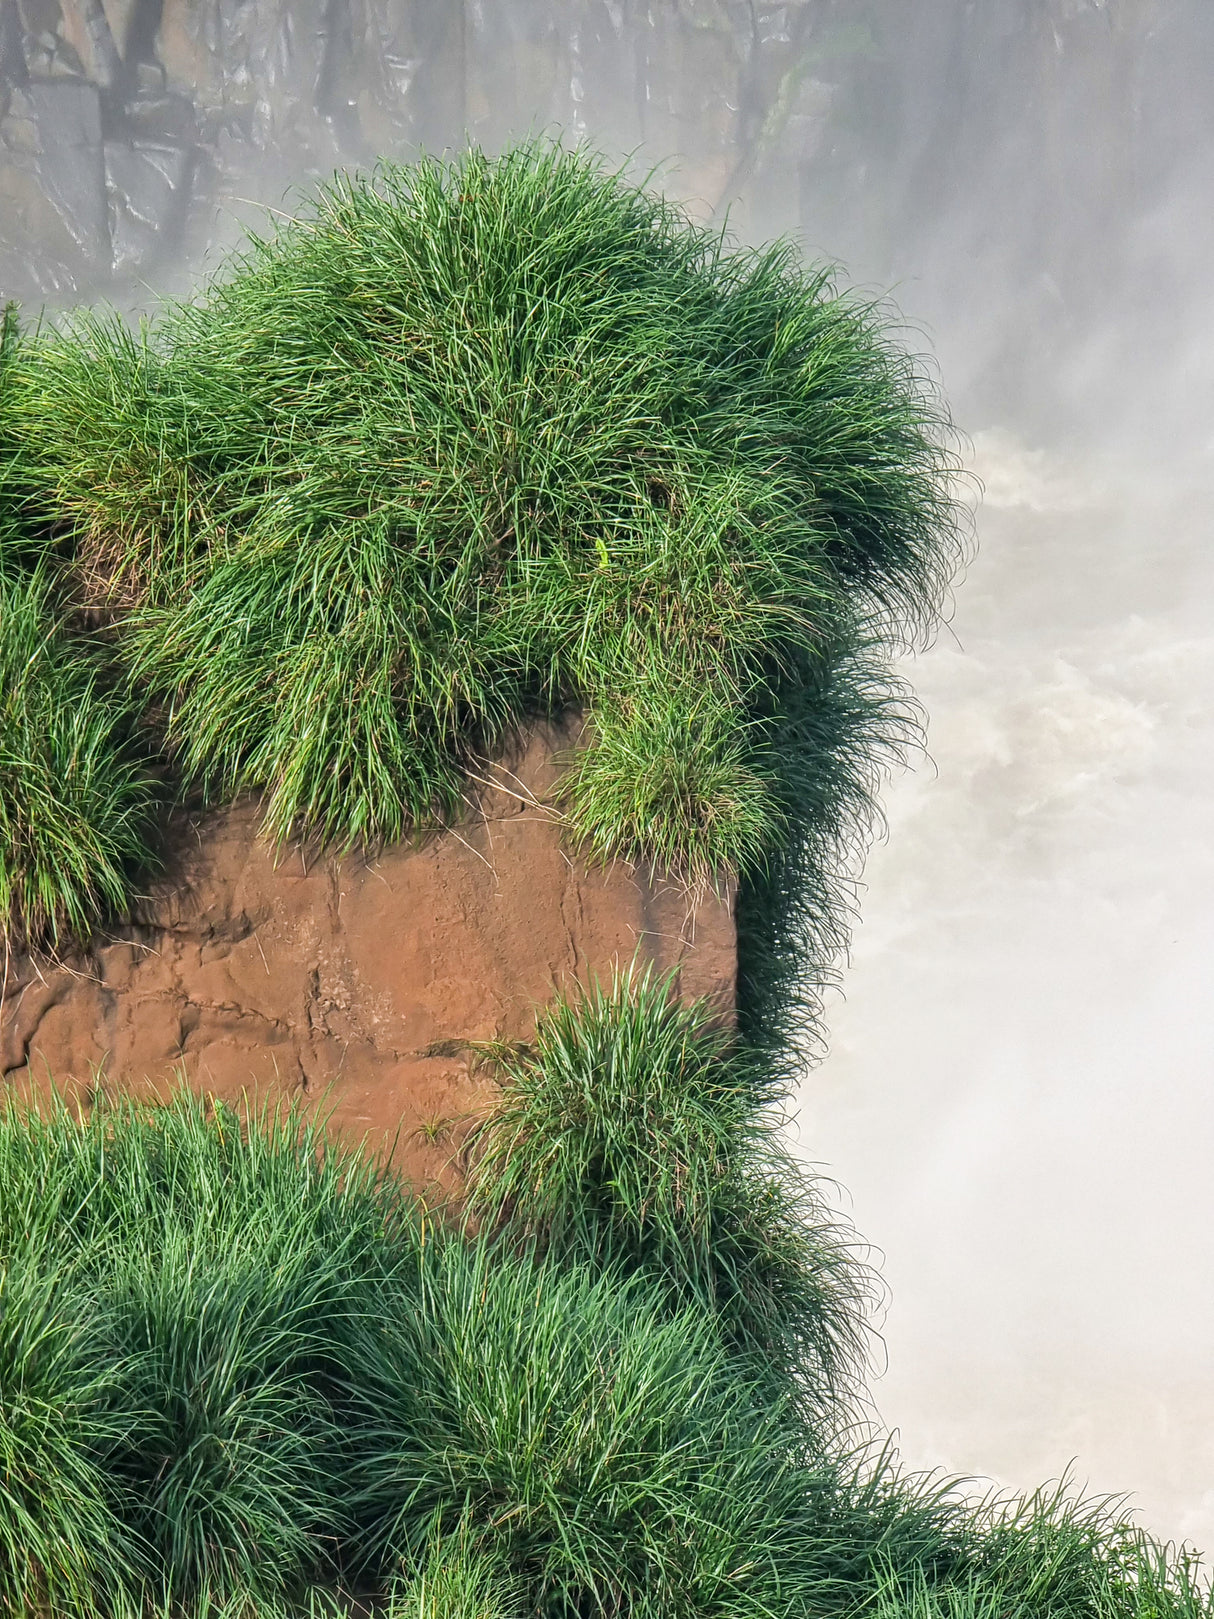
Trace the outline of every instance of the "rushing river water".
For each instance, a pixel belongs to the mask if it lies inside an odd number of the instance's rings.
[[[871,857],[845,999],[833,1006],[833,1054],[804,1090],[801,1141],[851,1192],[857,1225],[886,1256],[888,1369],[875,1393],[908,1458],[1029,1486],[1067,1466],[1100,1490],[1133,1490],[1153,1528],[1214,1546],[1214,997],[1214,859],[1209,832],[1214,750],[1214,385],[1214,301],[1204,282],[1214,244],[1214,5],[1192,0],[461,0],[0,0],[0,292],[55,304],[103,293],[129,305],[195,277],[208,245],[234,237],[251,201],[280,204],[285,185],[379,153],[548,127],[671,166],[666,184],[750,237],[790,229],[895,296],[929,334],[987,494],[976,521],[980,545],[948,629],[910,671],[931,716],[931,761],[890,788],[890,838]]]
[[[1208,1168],[1214,1139],[1214,855],[1209,826],[1214,779],[1214,555],[1208,542],[1214,486],[1192,463],[1053,458],[997,432],[979,434],[975,459],[986,480],[979,556],[960,592],[953,626],[912,670],[930,717],[930,758],[888,793],[889,839],[871,855],[844,1001],[832,1010],[832,1054],[805,1089],[799,1139],[848,1188],[857,1225],[882,1249],[890,1299],[884,1328],[889,1366],[875,1394],[908,1459],[1028,1486],[1067,1467],[1101,1493],[1129,1490],[1153,1529],[1214,1546],[1214,1193]]]

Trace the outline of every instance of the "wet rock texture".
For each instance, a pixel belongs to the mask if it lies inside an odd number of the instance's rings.
[[[120,1085],[160,1095],[182,1074],[194,1088],[223,1097],[294,1095],[328,1110],[345,1136],[395,1146],[398,1161],[420,1179],[441,1177],[468,1117],[484,1104],[494,1088],[474,1043],[528,1038],[536,1011],[560,987],[640,960],[677,973],[682,993],[712,995],[727,1015],[733,1004],[736,963],[731,903],[713,896],[694,907],[682,891],[631,869],[593,870],[566,852],[556,818],[542,807],[555,779],[552,736],[536,738],[512,771],[499,768],[467,825],[415,847],[391,848],[376,859],[309,859],[298,849],[275,856],[258,838],[257,805],[250,803],[178,827],[169,873],[135,919],[97,939],[88,955],[60,964],[11,962],[0,1011],[0,1063],[6,1087],[22,1095],[43,1091],[52,1082],[76,1095]]]
[[[249,201],[279,204],[287,186],[386,154],[402,158],[474,137],[491,146],[513,132],[546,128],[698,155],[677,186],[711,206],[763,133],[773,96],[800,142],[825,105],[817,79],[803,86],[803,54],[819,8],[809,0],[760,9],[767,19],[756,29],[746,7],[718,0],[650,5],[582,0],[499,0],[487,7],[456,0],[0,0],[0,293],[36,301],[133,290],[152,268],[162,289],[173,265],[196,261],[205,247],[236,238]]]

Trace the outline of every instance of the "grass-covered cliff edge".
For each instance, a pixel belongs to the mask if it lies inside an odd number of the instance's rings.
[[[863,1436],[873,1277],[819,1185],[780,1145],[791,1058],[817,1031],[814,996],[845,935],[848,875],[870,829],[881,770],[912,718],[889,669],[894,652],[932,626],[960,552],[947,411],[880,311],[803,268],[791,246],[741,250],[579,154],[534,145],[339,182],[200,293],[138,331],[98,313],[43,326],[6,315],[0,347],[0,925],[5,953],[61,949],[125,913],[156,864],[159,832],[173,806],[260,795],[267,837],[367,850],[461,817],[482,762],[534,719],[577,710],[587,722],[559,800],[571,849],[656,866],[690,888],[737,880],[742,982],[738,1027],[649,977],[619,978],[541,1011],[532,1044],[482,1050],[501,1088],[467,1145],[461,1199],[441,1209],[293,1115],[248,1119],[184,1096],[166,1110],[100,1101],[89,1112],[0,1110],[0,1610],[24,1619],[288,1619],[364,1594],[394,1619],[1111,1619],[1209,1615],[1190,1561],[1140,1535],[1118,1510],[1056,1494],[976,1505],[938,1481],[908,1478]]]
[[[10,311],[0,356],[0,573],[5,754],[0,774],[0,920],[8,947],[59,945],[122,909],[155,860],[156,826],[172,799],[262,794],[267,835],[367,847],[464,814],[470,769],[532,717],[580,709],[588,726],[562,797],[570,844],[600,858],[651,862],[695,886],[738,876],[746,1008],[754,1023],[789,1020],[806,979],[825,969],[842,941],[850,858],[869,832],[877,776],[906,731],[906,708],[886,671],[891,652],[932,624],[959,553],[948,417],[923,367],[887,333],[882,312],[802,266],[791,244],[744,250],[582,155],[540,144],[334,182],[294,220],[221,272],[190,305],[168,308],[137,332],[105,313],[22,329]]]

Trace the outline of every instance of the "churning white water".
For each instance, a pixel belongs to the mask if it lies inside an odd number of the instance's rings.
[[[1214,1548],[1214,848],[1209,831],[1214,768],[1214,487],[1200,454],[1060,457],[994,430],[976,435],[973,464],[985,483],[978,557],[958,593],[954,624],[910,670],[930,716],[930,756],[888,792],[889,839],[871,854],[844,999],[832,1012],[832,1053],[802,1094],[801,1143],[849,1189],[858,1228],[882,1249],[890,1297],[884,1328],[889,1367],[874,1389],[881,1416],[898,1430],[905,1459],[1029,1487],[1068,1468],[1099,1493],[1128,1491],[1154,1530]]]
[[[958,588],[952,625],[907,669],[929,715],[929,759],[890,785],[887,840],[871,853],[843,996],[831,1011],[831,1055],[803,1089],[799,1142],[847,1188],[858,1228],[885,1256],[887,1369],[874,1391],[906,1459],[1029,1488],[1067,1469],[1097,1492],[1130,1493],[1148,1527],[1214,1552],[1214,506],[1214,120],[1204,91],[1214,59],[1214,7],[1087,0],[965,8],[931,0],[906,10],[904,88],[883,162],[852,170],[851,202],[813,230],[814,188],[801,200],[804,226],[931,323],[943,375],[984,485],[976,559]],[[876,192],[880,219],[903,208],[881,241],[863,202]]]

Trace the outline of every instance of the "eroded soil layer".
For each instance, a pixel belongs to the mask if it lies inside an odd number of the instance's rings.
[[[729,1012],[735,999],[736,953],[731,903],[711,896],[694,907],[679,888],[632,869],[591,869],[563,848],[559,822],[545,807],[555,779],[552,737],[537,738],[510,771],[500,768],[465,826],[415,847],[393,847],[374,858],[310,858],[300,849],[275,853],[258,838],[259,808],[252,803],[189,821],[179,828],[169,873],[131,921],[95,939],[88,953],[55,965],[23,958],[10,963],[0,1016],[0,1066],[7,1085],[29,1095],[53,1084],[78,1096],[98,1086],[162,1094],[180,1073],[193,1087],[229,1100],[291,1094],[327,1109],[343,1135],[394,1148],[397,1164],[418,1179],[443,1178],[466,1119],[487,1103],[493,1082],[473,1047],[480,1041],[528,1038],[536,1011],[560,987],[638,960],[678,971],[683,994],[710,994]]]

